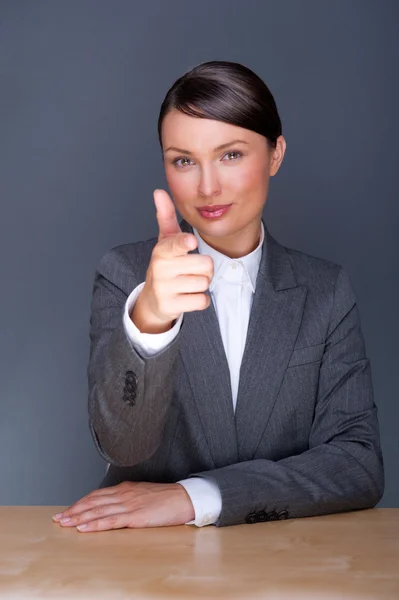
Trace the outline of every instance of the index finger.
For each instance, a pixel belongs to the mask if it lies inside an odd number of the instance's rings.
[[[181,232],[181,229],[177,219],[176,210],[172,200],[167,192],[161,189],[156,189],[154,192],[154,200],[156,208],[156,213],[159,229],[159,240]]]

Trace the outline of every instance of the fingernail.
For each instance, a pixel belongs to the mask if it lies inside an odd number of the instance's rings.
[[[77,526],[77,528],[79,531],[84,529],[87,528],[87,524],[80,524],[82,525]]]
[[[61,518],[62,514],[63,513],[57,513],[59,514],[55,514],[53,517],[54,520],[59,520]]]
[[[68,523],[71,519],[68,517],[64,517],[66,518],[62,518],[61,521],[62,524]]]
[[[189,236],[185,236],[184,240],[185,244],[188,248],[191,248],[192,246],[193,241],[191,237]]]

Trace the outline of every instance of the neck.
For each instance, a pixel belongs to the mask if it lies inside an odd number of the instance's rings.
[[[231,258],[240,258],[249,254],[255,250],[259,244],[261,233],[261,223],[259,219],[249,224],[242,230],[233,233],[227,236],[219,237],[211,237],[199,230],[198,232],[203,240],[210,246],[217,251]]]

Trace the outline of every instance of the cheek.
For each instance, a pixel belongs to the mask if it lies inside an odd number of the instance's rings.
[[[223,173],[223,188],[240,193],[256,191],[258,192],[266,187],[268,179],[264,166],[265,165],[251,164],[241,165],[239,168],[227,168]]]
[[[178,172],[173,168],[167,168],[165,169],[165,173],[169,188],[175,200],[177,201],[181,198],[185,198],[187,199],[194,195],[196,191],[196,182],[192,174],[188,173],[189,172],[183,174]]]

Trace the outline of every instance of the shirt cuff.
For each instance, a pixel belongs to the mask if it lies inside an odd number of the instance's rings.
[[[219,518],[222,508],[222,500],[220,491],[216,483],[208,479],[200,477],[194,477],[176,482],[184,487],[192,502],[195,514],[195,519],[185,524],[189,525],[195,525],[201,527],[215,523]]]
[[[136,287],[127,298],[125,305],[123,316],[123,323],[125,332],[128,338],[134,347],[144,358],[148,358],[157,354],[164,350],[176,337],[180,330],[183,318],[183,313],[177,320],[173,327],[169,330],[163,333],[154,334],[142,333],[135,325],[130,317],[130,314],[145,283],[145,281]]]

